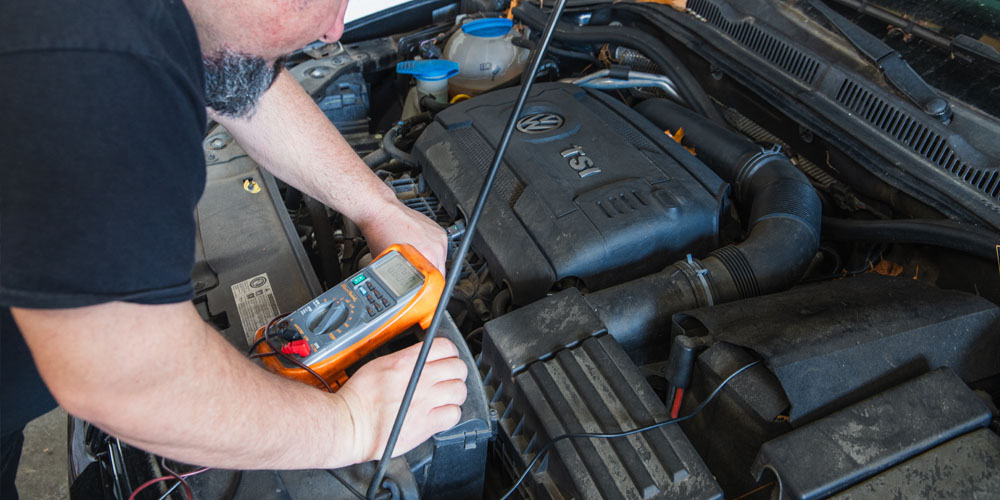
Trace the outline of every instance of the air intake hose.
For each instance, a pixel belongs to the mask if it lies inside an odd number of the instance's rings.
[[[659,273],[588,295],[587,300],[626,350],[638,348],[668,329],[672,314],[688,309],[744,299],[785,290],[800,280],[816,252],[820,243],[821,209],[820,200],[806,177],[776,148],[764,148],[686,108],[663,99],[649,99],[634,108],[663,130],[676,131],[683,127],[685,145],[693,147],[698,157],[733,187],[737,204],[748,214],[746,239],[742,243],[721,248],[700,259],[691,258],[675,263]]]

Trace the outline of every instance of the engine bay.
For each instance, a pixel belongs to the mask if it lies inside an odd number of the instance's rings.
[[[998,111],[968,95],[950,97],[950,123],[922,111],[855,53],[809,2],[610,2],[570,0],[513,135],[477,230],[469,236],[465,226],[515,101],[527,53],[537,45],[548,3],[414,1],[350,24],[341,43],[312,45],[291,56],[286,66],[348,142],[403,203],[447,228],[451,250],[473,238],[440,335],[453,340],[470,368],[461,423],[389,463],[385,498],[499,498],[514,485],[513,499],[631,498],[987,498],[1000,492],[1000,306],[1000,148]],[[256,330],[276,315],[294,310],[361,269],[374,258],[356,224],[268,174],[219,126],[211,126],[204,142],[208,179],[199,210],[195,305],[232,345],[245,352]],[[334,471],[211,471],[188,479],[197,498],[354,498],[367,489],[373,462]],[[80,421],[71,423],[71,474],[78,497],[127,498],[134,487],[161,473],[157,459]],[[461,84],[449,91],[428,63],[451,55]],[[384,354],[419,341],[423,332],[417,327],[376,351]],[[159,498],[183,497],[165,483]]]
[[[550,119],[554,125],[515,134],[491,200],[484,214],[487,223],[478,231],[475,251],[486,259],[493,278],[509,286],[514,304],[524,305],[544,297],[558,281],[571,280],[592,291],[646,275],[689,253],[700,255],[715,247],[726,196],[726,185],[708,168],[690,159],[661,131],[634,125],[641,118],[599,93],[590,94],[576,86],[539,84],[529,102],[522,123]],[[413,146],[428,185],[451,216],[470,213],[515,94],[510,88],[461,103],[439,113]]]

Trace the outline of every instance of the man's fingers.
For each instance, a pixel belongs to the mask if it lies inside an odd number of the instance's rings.
[[[461,408],[457,405],[446,405],[435,408],[428,413],[428,420],[434,423],[436,430],[433,432],[438,432],[452,428],[461,420]]]
[[[415,414],[428,414],[438,407],[463,404],[466,398],[467,390],[464,381],[456,380],[445,380],[429,386],[418,389],[414,399],[414,403],[412,403],[420,409],[415,409]]]
[[[434,340],[427,357],[426,363],[430,363],[441,359],[458,357],[458,351],[454,344],[449,340],[445,338],[439,338]],[[395,353],[388,355],[381,359],[391,359],[394,364],[402,367],[404,366],[412,370],[418,356],[419,352],[423,345],[422,342],[410,346]]]
[[[436,384],[430,388],[427,400],[429,406],[433,408],[450,405],[460,405],[464,403],[467,395],[467,389],[464,381],[458,380],[445,380]]]
[[[447,275],[446,261],[447,255],[447,245],[442,246],[436,245],[427,249],[427,258],[441,273],[443,277]]]
[[[442,276],[446,276],[447,270],[445,265],[447,256],[447,245],[441,245],[436,242],[424,244],[416,248],[433,266],[439,270]]]
[[[461,408],[457,405],[446,405],[435,408],[426,414],[426,416],[418,421],[411,421],[409,415],[399,441],[403,443],[412,440],[408,445],[398,446],[393,451],[393,457],[401,455],[437,433],[454,427],[461,420]]]
[[[422,371],[420,382],[418,388],[430,387],[442,381],[453,380],[464,381],[468,374],[468,368],[465,362],[459,358],[446,358],[436,361],[427,363]]]
[[[432,261],[432,264],[441,272],[442,276],[447,276],[447,270],[445,265],[445,261],[444,257],[440,257]]]
[[[445,230],[434,221],[420,213],[407,207],[396,199],[382,207],[381,216],[365,223],[361,224],[361,228],[373,253],[386,248],[395,243],[408,243],[418,250],[427,260],[444,274],[445,270],[445,260],[448,240]]]
[[[447,358],[458,358],[458,349],[449,339],[443,338],[437,338],[434,341],[428,354],[427,363],[428,363]]]

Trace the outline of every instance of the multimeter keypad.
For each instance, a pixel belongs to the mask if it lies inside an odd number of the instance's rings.
[[[392,295],[383,290],[380,285],[376,284],[371,280],[367,280],[367,282],[357,287],[358,293],[364,296],[368,304],[365,310],[367,314],[367,318],[372,318],[380,314],[384,310],[392,306],[395,302],[389,298]]]

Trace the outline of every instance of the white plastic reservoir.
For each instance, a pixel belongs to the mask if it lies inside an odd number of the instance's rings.
[[[443,58],[459,63],[459,73],[448,82],[450,95],[466,94],[473,96],[509,82],[519,76],[527,63],[531,51],[512,45],[511,40],[518,35],[512,28],[514,22],[505,18],[489,18],[469,21],[450,38],[445,47]]]

